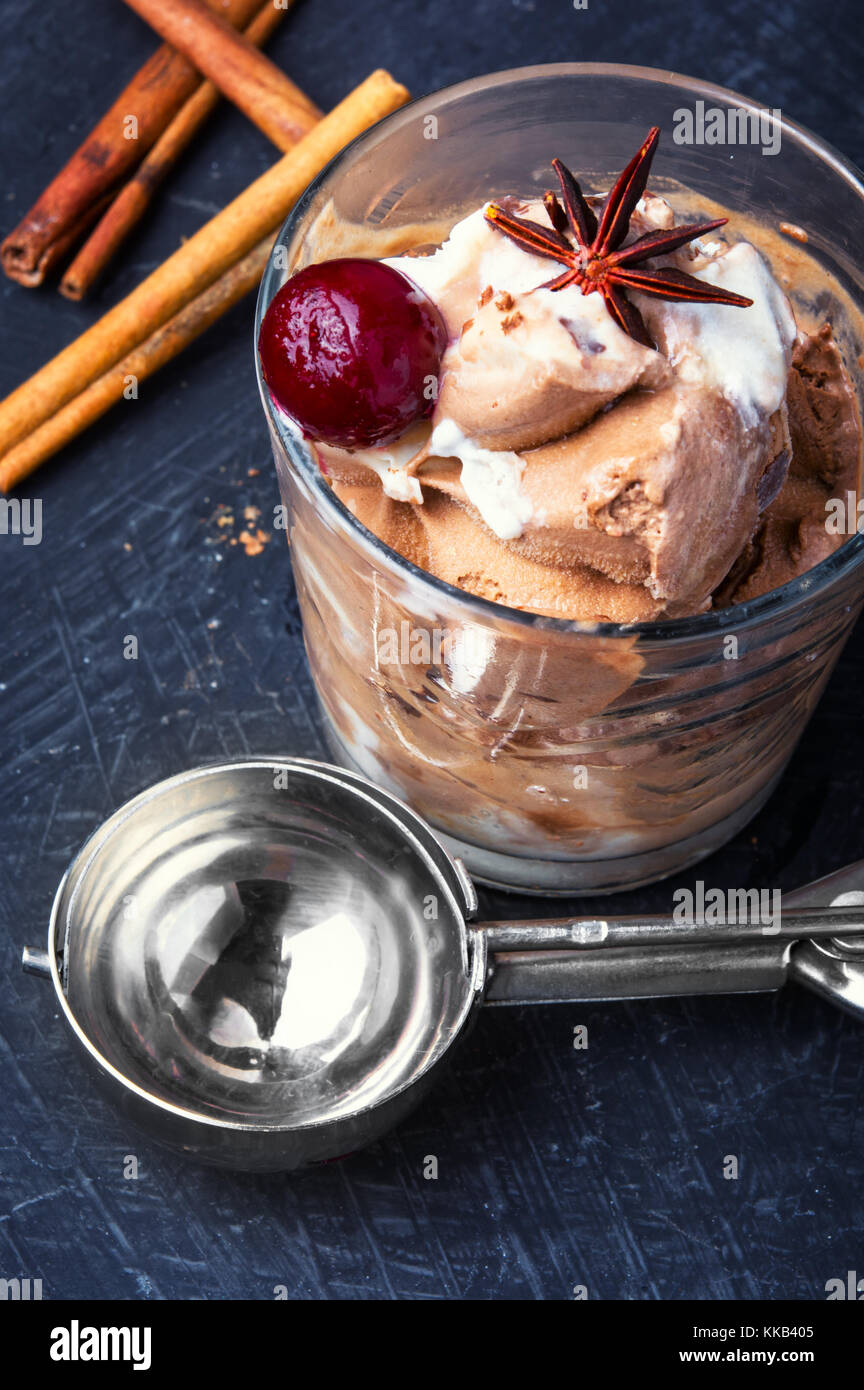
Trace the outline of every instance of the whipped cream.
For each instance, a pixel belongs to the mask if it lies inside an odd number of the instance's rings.
[[[554,261],[527,252],[485,221],[485,205],[455,224],[447,240],[430,256],[397,256],[387,261],[434,299],[446,322],[452,343],[444,359],[439,401],[433,416],[429,455],[459,459],[464,493],[492,531],[502,539],[517,539],[536,512],[522,485],[524,451],[572,432],[634,388],[658,388],[673,379],[721,394],[732,406],[747,429],[755,428],[782,405],[797,330],[790,304],[759,252],[746,241],[731,246],[716,236],[677,251],[660,262],[753,299],[751,308],[663,300],[632,294],[660,351],[639,345],[615,323],[599,293],[584,294],[575,284],[557,292],[539,288],[561,271]],[[412,453],[399,442],[384,449],[361,451],[355,456],[377,472],[388,495],[402,501],[422,502],[419,479],[404,469]],[[629,239],[674,224],[674,212],[666,199],[646,193],[633,215]],[[520,211],[545,223],[543,204],[531,202]]]
[[[457,457],[461,463],[461,482],[467,496],[493,532],[501,539],[518,538],[533,515],[533,505],[521,488],[524,460],[515,452],[486,450],[464,436],[454,421],[445,418],[435,425],[429,443],[430,454],[439,457]]]
[[[634,293],[633,300],[682,381],[707,385],[722,392],[750,427],[779,408],[783,401],[797,329],[791,306],[760,253],[747,241],[731,245],[711,241],[695,261],[680,253],[668,259],[702,281],[750,297],[754,304],[745,309],[719,304],[669,302]]]
[[[429,437],[430,425],[424,420],[412,426],[396,440],[386,445],[351,451],[350,457],[376,473],[387,496],[396,501],[422,504],[423,499],[421,489],[416,476],[409,466],[419,451],[424,448]],[[315,447],[326,468],[328,460],[343,458],[345,452],[334,446],[316,442]]]

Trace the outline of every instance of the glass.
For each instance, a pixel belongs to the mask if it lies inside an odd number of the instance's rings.
[[[583,625],[529,614],[471,596],[414,567],[365,529],[331,491],[307,446],[288,429],[262,389],[283,501],[309,659],[334,758],[399,795],[432,824],[478,880],[531,893],[609,892],[681,871],[725,843],[762,807],[783,772],[864,602],[864,537],[856,534],[814,569],[772,593],[732,608],[665,623]],[[388,255],[432,216],[448,225],[493,195],[542,193],[550,183],[549,161],[557,153],[595,187],[620,171],[653,123],[665,133],[650,184],[658,192],[679,183],[772,226],[782,221],[805,225],[813,258],[829,269],[856,307],[864,306],[864,278],[856,257],[864,239],[864,185],[843,158],[791,121],[780,120],[781,150],[772,156],[757,146],[676,145],[673,135],[683,109],[760,110],[738,94],[671,74],[602,64],[563,64],[510,71],[446,89],[395,113],[347,148],[307,190],[283,228],[260,291],[256,329],[275,291],[302,263],[359,250],[375,235]],[[847,305],[826,290],[819,305],[849,348],[855,333]]]

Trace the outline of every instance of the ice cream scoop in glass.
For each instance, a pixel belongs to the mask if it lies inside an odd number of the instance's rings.
[[[846,463],[855,451],[862,278],[856,247],[864,226],[864,201],[856,171],[792,122],[781,122],[780,151],[738,143],[731,152],[676,141],[677,113],[699,101],[724,110],[759,111],[734,93],[647,70],[563,65],[501,74],[437,94],[388,119],[339,159],[309,191],[281,233],[279,265],[291,270],[339,255],[384,257],[444,308],[449,334],[432,449],[407,433],[383,461],[380,450],[341,452],[299,434],[265,391],[308,652],[332,748],[338,758],[404,797],[431,821],[482,880],[541,893],[631,886],[688,866],[724,842],[759,809],[779,779],[863,601],[861,536],[828,534],[825,503],[846,501],[847,478],[815,435],[802,432],[810,386],[840,353],[849,375]],[[593,194],[608,187],[654,123],[664,132],[634,229],[646,235],[668,217],[708,217],[721,204],[734,229],[725,245],[701,238],[690,271],[754,300],[752,308],[722,307],[697,379],[684,381],[677,365],[699,337],[702,306],[638,306],[660,353],[621,333],[598,293],[533,291],[557,267],[526,254],[483,217],[490,200],[537,221],[560,154]],[[512,371],[538,341],[536,361],[570,373],[558,398],[547,389],[529,442],[515,433],[530,413]],[[663,483],[660,503],[633,470],[634,442],[648,440],[651,481]],[[488,255],[511,267],[506,294],[481,283]],[[437,283],[441,245],[450,235],[465,264]],[[262,286],[258,323],[287,274],[274,263]],[[786,295],[815,331],[801,349],[785,308]],[[787,359],[800,353],[795,400],[785,391]],[[496,334],[496,377],[480,345]],[[560,437],[538,439],[538,422],[552,422]],[[543,303],[572,306],[550,323]],[[497,437],[482,433],[494,404]],[[598,362],[608,374],[598,409]],[[834,329],[831,343],[816,331],[826,318]],[[771,278],[760,255],[772,249]]]

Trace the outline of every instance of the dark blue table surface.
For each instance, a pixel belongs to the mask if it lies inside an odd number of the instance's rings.
[[[596,1299],[823,1299],[826,1280],[863,1267],[862,1208],[864,1038],[859,1025],[798,989],[762,997],[487,1011],[432,1098],[396,1133],[366,1152],[299,1176],[239,1177],[184,1163],[128,1130],[86,1078],[45,984],[19,973],[21,946],[42,943],[54,888],[77,846],[113,807],[158,778],[217,756],[276,751],[324,756],[285,549],[277,537],[257,558],[226,542],[217,509],[257,506],[266,519],[278,498],[252,372],[250,300],[38,475],[29,492],[44,501],[44,543],[34,547],[0,535],[0,756],[3,766],[0,853],[0,1277],[42,1278],[45,1298],[272,1299],[276,1285],[301,1298],[568,1298],[580,1284]],[[560,0],[439,0],[434,4],[302,0],[270,50],[323,108],[334,103],[375,65],[385,65],[417,94],[488,70],[565,58],[653,64],[727,84],[802,121],[861,163],[863,47],[856,0],[689,3],[590,0],[586,11]],[[3,231],[12,227],[155,44],[144,25],[118,1],[46,8],[42,0],[20,0],[0,13]],[[858,629],[777,793],[753,825],[697,872],[713,885],[796,885],[864,855],[861,692],[864,645]],[[199,139],[95,299],[81,306],[3,281],[0,389],[9,390],[128,290],[274,159],[265,137],[226,107]],[[669,885],[609,900],[618,911],[668,907]],[[486,893],[483,906],[495,915],[518,915],[519,901]],[[123,637],[139,636],[140,660],[123,660]],[[588,1051],[573,1050],[574,1025],[588,1025]],[[738,1156],[739,1180],[723,1179],[725,1156]],[[422,1175],[428,1154],[439,1157],[438,1180]],[[138,1180],[123,1177],[128,1154],[139,1158]]]

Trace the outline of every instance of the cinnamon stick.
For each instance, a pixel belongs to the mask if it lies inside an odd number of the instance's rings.
[[[71,227],[55,236],[42,255],[38,266],[39,280],[28,278],[23,281],[19,275],[13,276],[27,287],[32,287],[49,277],[67,258],[69,254],[111,203],[112,197],[111,193],[106,193],[97,200],[92,207],[82,214]]]
[[[127,394],[133,381],[136,387],[179,353],[257,285],[265,268],[274,238],[268,235],[252,251],[106,373],[100,377],[6,454],[0,463],[0,491],[7,492],[26,478],[41,464],[103,415]]]
[[[164,43],[146,62],[17,227],[0,245],[0,261],[6,274],[27,287],[40,285],[57,262],[87,231],[107,201],[137,165],[200,82],[200,74],[187,58]],[[232,24],[246,25],[259,7],[260,0],[209,0]],[[137,122],[136,138],[126,138],[135,127]]]
[[[137,13],[170,44],[183,54],[231,100],[283,151],[287,151],[320,119],[321,113],[282,71],[228,24],[210,10],[204,0],[124,0]]]
[[[218,104],[220,93],[210,81],[203,81],[186,102],[155,143],[138,168],[107,209],[64,274],[59,289],[64,296],[74,301],[82,300],[102,274],[126,238],[142,218],[159,187]],[[293,4],[292,0],[279,7],[267,1],[244,31],[246,38],[256,46],[263,46]]]
[[[195,234],[132,292],[0,404],[0,458],[199,295],[269,233],[274,233],[309,182],[347,143],[410,99],[408,91],[383,70],[377,70],[326,116],[295,147]]]

